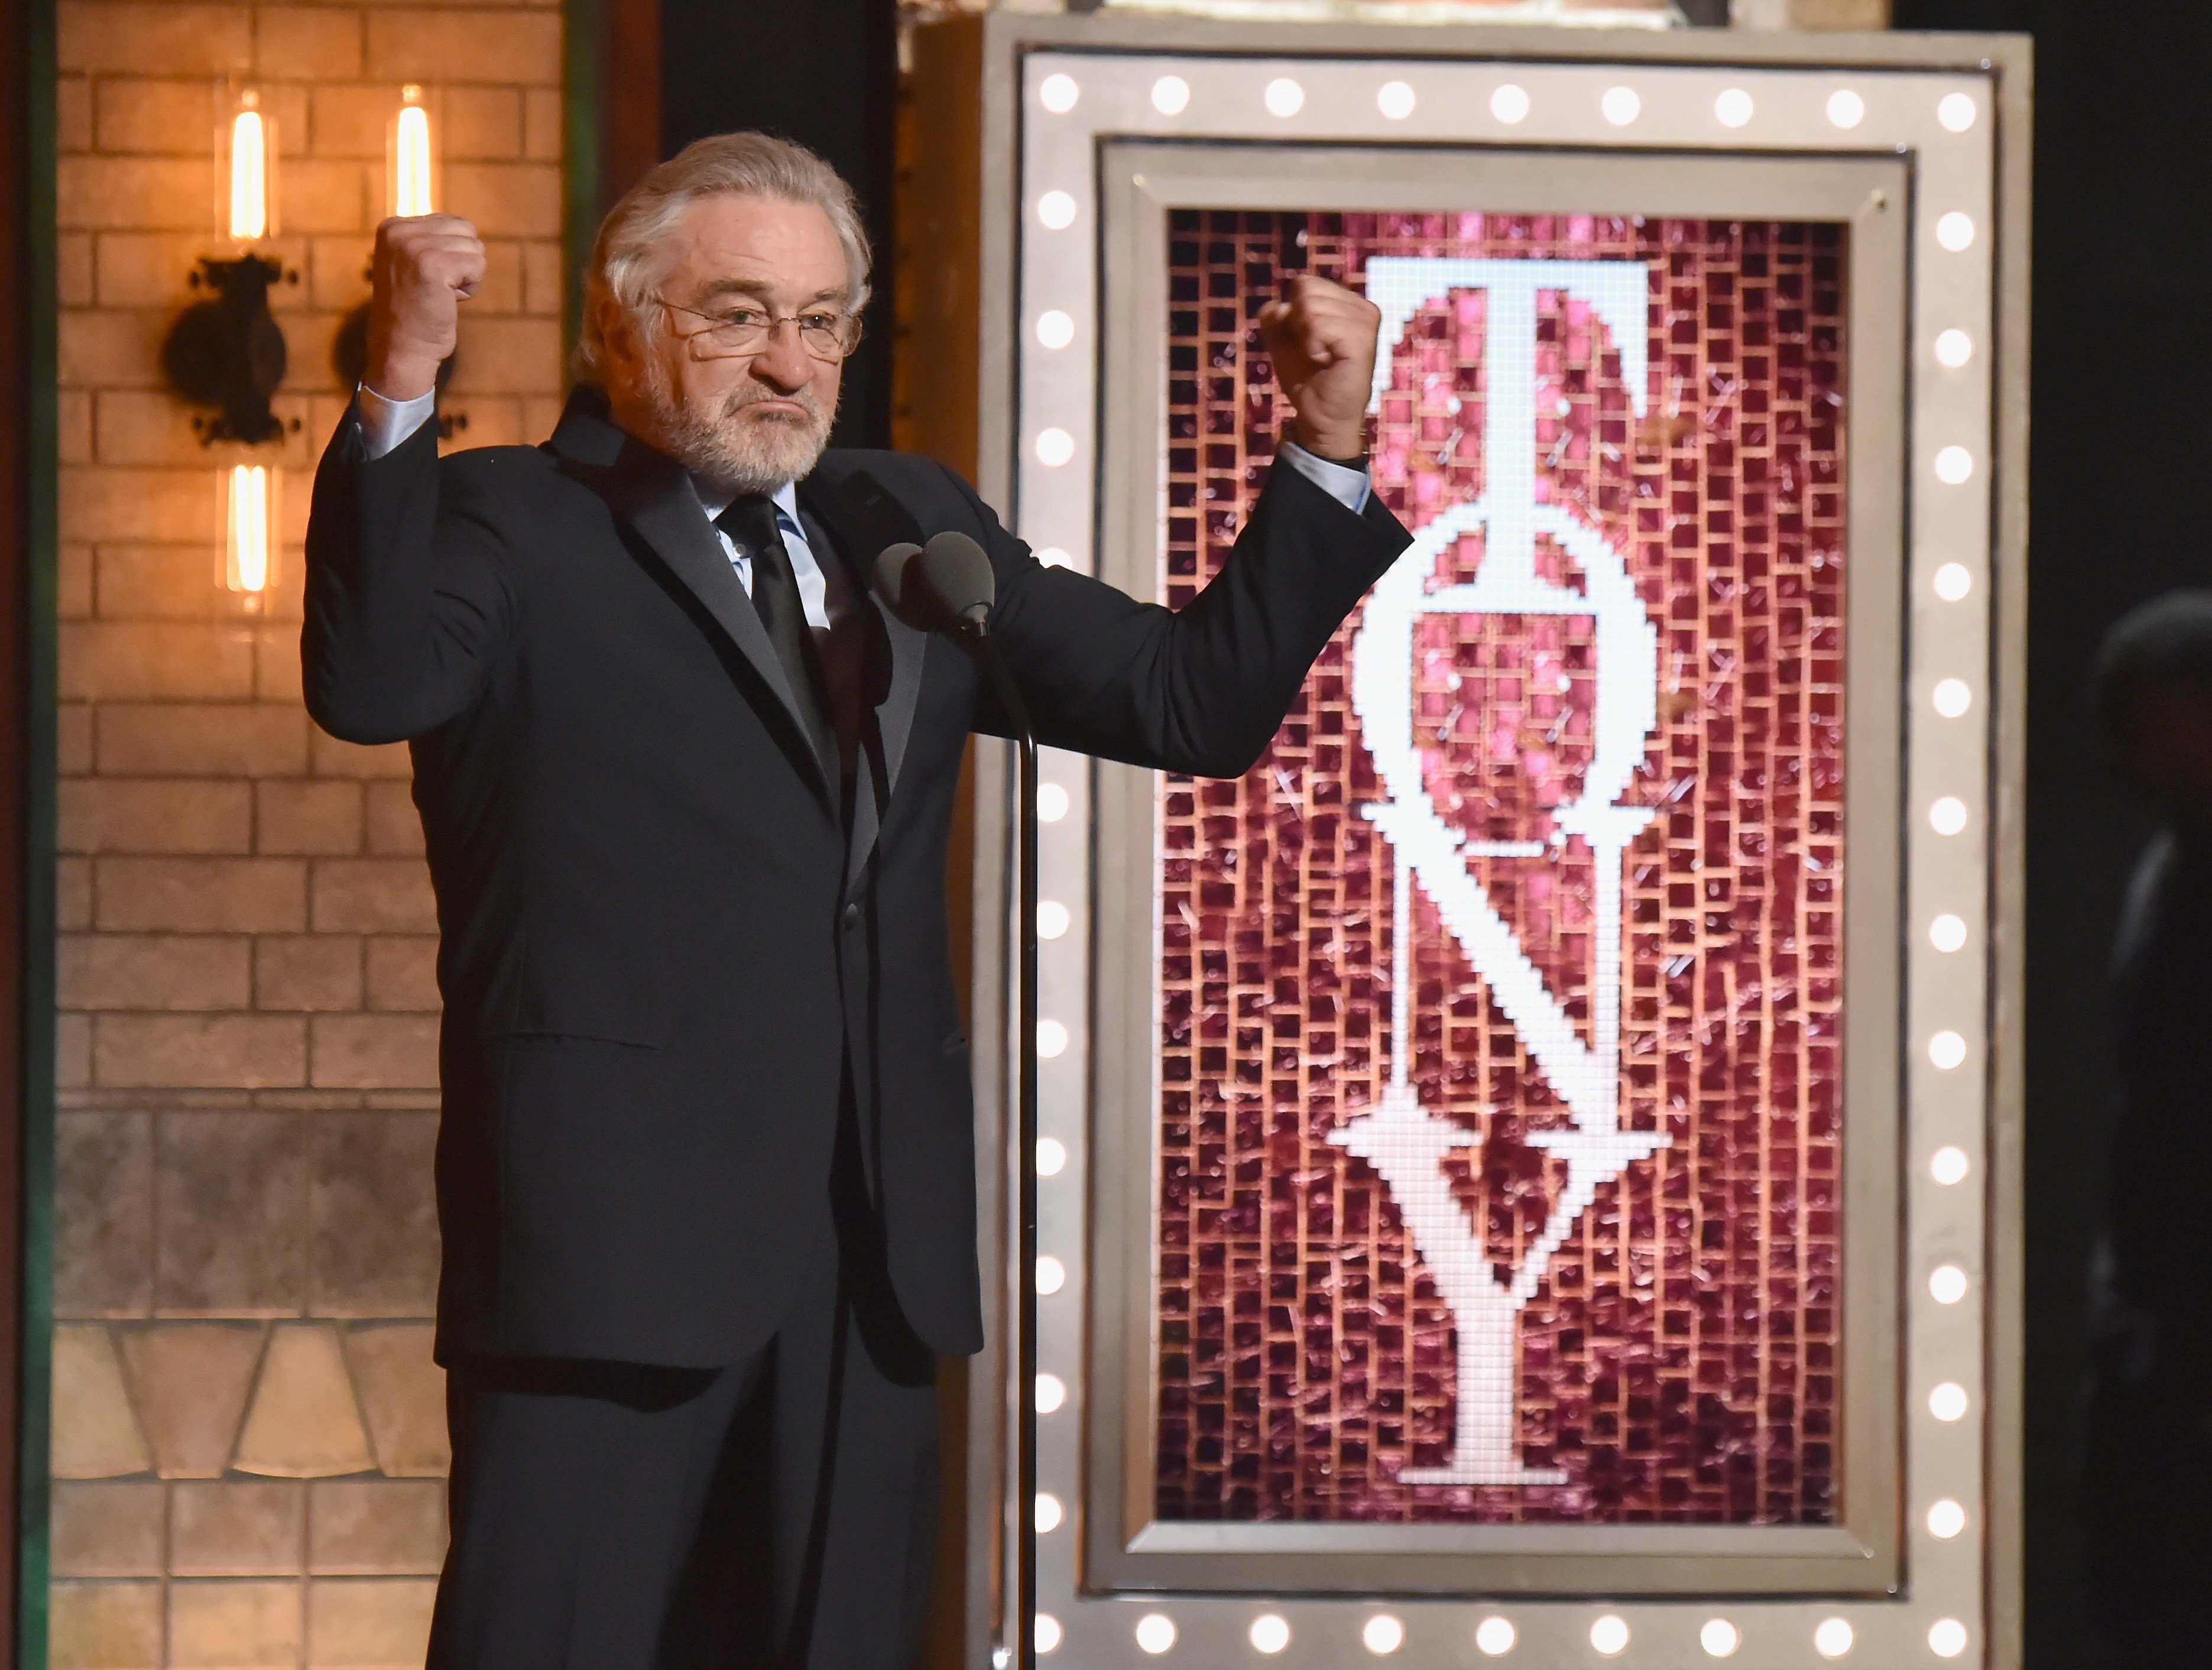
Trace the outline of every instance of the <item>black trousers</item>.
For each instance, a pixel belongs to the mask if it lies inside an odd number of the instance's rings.
[[[849,1140],[840,1144],[836,1212],[824,1211],[822,1245],[774,1339],[750,1360],[719,1369],[532,1359],[455,1364],[448,1376],[453,1538],[434,1615],[428,1670],[907,1670],[917,1650],[927,1609],[936,1529],[938,1424],[934,1356],[908,1329],[890,1295],[874,1217],[858,1199]]]

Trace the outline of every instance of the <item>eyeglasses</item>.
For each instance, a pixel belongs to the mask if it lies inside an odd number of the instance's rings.
[[[740,304],[720,313],[708,313],[654,297],[664,308],[708,321],[705,328],[680,334],[696,361],[754,355],[764,349],[784,323],[795,324],[801,345],[813,359],[836,364],[851,353],[861,337],[860,317],[833,309],[811,309],[795,315],[778,316],[755,304]]]

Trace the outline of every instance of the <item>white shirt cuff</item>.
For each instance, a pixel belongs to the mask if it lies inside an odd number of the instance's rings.
[[[393,452],[434,414],[435,391],[409,400],[392,401],[363,384],[357,386],[356,404],[368,456],[372,461]]]
[[[1363,512],[1371,491],[1371,480],[1367,469],[1349,467],[1318,457],[1295,442],[1285,439],[1278,442],[1277,457],[1357,514]]]

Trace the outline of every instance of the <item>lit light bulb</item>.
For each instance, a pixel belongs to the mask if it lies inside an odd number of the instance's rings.
[[[1589,1638],[1592,1648],[1602,1656],[1612,1657],[1625,1650],[1630,1642],[1630,1630],[1625,1620],[1616,1615],[1607,1614],[1599,1618],[1590,1625]]]
[[[1947,1424],[1958,1422],[1967,1413],[1971,1406],[1970,1397],[1965,1388],[1954,1382],[1947,1382],[1939,1384],[1931,1389],[1928,1400],[1930,1413],[1937,1420]]]
[[[1066,933],[1071,925],[1071,914],[1066,906],[1058,901],[1044,900],[1038,902],[1036,913],[1036,924],[1039,938],[1048,940],[1057,940]]]
[[[1412,114],[1416,106],[1416,95],[1410,85],[1401,81],[1392,81],[1383,85],[1377,92],[1377,106],[1380,112],[1387,119],[1403,120]]]
[[[1964,132],[1972,126],[1978,113],[1976,103],[1971,96],[1963,93],[1952,93],[1940,101],[1937,109],[1939,121],[1949,132]]]
[[[1291,1630],[1286,1621],[1279,1615],[1269,1613],[1255,1619],[1249,1631],[1249,1637],[1253,1647],[1261,1653],[1269,1655],[1279,1653],[1286,1648],[1291,1639]]]
[[[1938,1621],[1930,1627],[1928,1637],[1930,1649],[1940,1658],[1954,1658],[1962,1654],[1968,1644],[1968,1633],[1964,1624],[1956,1619],[1946,1618]]]
[[[1039,462],[1048,468],[1062,467],[1073,458],[1075,450],[1075,440],[1066,429],[1049,426],[1036,435],[1034,444],[1035,453]]]
[[[1146,1653],[1156,1655],[1164,1654],[1171,1649],[1176,1638],[1176,1629],[1171,1619],[1162,1614],[1152,1613],[1141,1618],[1135,1625],[1134,1633],[1137,1644]]]
[[[1942,247],[1951,252],[1962,252],[1972,245],[1977,232],[1973,220],[1963,212],[1951,211],[1940,217],[1936,226],[1936,236]]]
[[[1967,808],[1963,801],[1955,797],[1942,797],[1930,805],[1929,819],[1931,826],[1938,835],[1954,835],[1963,831],[1968,821]]]
[[[1528,115],[1531,106],[1530,97],[1525,89],[1516,84],[1506,83],[1494,90],[1490,103],[1490,108],[1496,119],[1507,124],[1517,124]]]
[[[1754,112],[1753,100],[1748,92],[1741,88],[1731,88],[1722,92],[1716,100],[1715,112],[1717,118],[1723,124],[1730,128],[1741,128],[1750,121]]]
[[[410,86],[405,90],[405,101],[398,115],[393,138],[393,168],[392,214],[400,216],[422,216],[434,212],[430,125],[428,112],[418,101],[422,94],[421,88]]]
[[[265,466],[240,465],[233,466],[228,477],[225,580],[228,590],[250,595],[264,593],[271,580],[273,543],[272,472]]]
[[[1064,229],[1073,224],[1077,214],[1077,205],[1074,198],[1065,191],[1054,190],[1043,193],[1037,201],[1036,209],[1039,220],[1048,229]]]
[[[1303,88],[1297,81],[1286,77],[1272,80],[1264,90],[1264,102],[1270,113],[1280,118],[1286,118],[1297,113],[1304,105],[1305,96]]]
[[[1071,316],[1063,310],[1048,310],[1039,316],[1035,325],[1036,335],[1041,345],[1049,349],[1065,349],[1074,338],[1074,324]]]
[[[1972,703],[1972,689],[1964,680],[1948,678],[1938,682],[1931,694],[1933,705],[1939,714],[1947,718],[1960,718],[1970,709]]]
[[[1965,1180],[1971,1171],[1971,1159],[1964,1150],[1956,1146],[1948,1145],[1938,1150],[1930,1157],[1929,1168],[1930,1175],[1936,1183],[1944,1187],[1953,1187]]]
[[[1966,1513],[1962,1504],[1946,1497],[1931,1504],[1925,1517],[1929,1533],[1939,1539],[1949,1540],[1960,1535],[1966,1526]]]
[[[1928,1284],[1930,1295],[1937,1303],[1947,1306],[1957,1303],[1966,1297],[1970,1288],[1970,1278],[1963,1269],[1954,1264],[1943,1264],[1930,1272]]]
[[[1929,1057],[1932,1065],[1940,1070],[1949,1071],[1960,1066],[1966,1057],[1966,1046],[1964,1038],[1954,1031],[1944,1030],[1933,1035],[1929,1042]]]
[[[1065,1266],[1058,1259],[1047,1255],[1037,1258],[1036,1268],[1036,1284],[1037,1291],[1043,1295],[1055,1294],[1066,1285],[1066,1275]]]
[[[1479,1649],[1487,1656],[1501,1656],[1511,1651],[1517,1641],[1517,1631],[1510,1621],[1501,1616],[1494,1615],[1482,1619],[1475,1630],[1475,1643]]]
[[[1039,1022],[1036,1029],[1036,1051],[1041,1059],[1054,1059],[1065,1053],[1070,1041],[1067,1029],[1064,1024],[1055,1020],[1046,1019]]]
[[[1041,822],[1055,823],[1064,819],[1070,809],[1070,799],[1066,787],[1054,782],[1040,785],[1037,796],[1037,811]],[[1048,555],[1059,555],[1063,561],[1057,564],[1047,562],[1045,566],[1065,566],[1065,553],[1041,552],[1037,555],[1042,563]]]
[[[1716,1618],[1707,1621],[1701,1629],[1699,1637],[1701,1646],[1709,1656],[1721,1658],[1730,1656],[1738,1650],[1741,1639],[1740,1631],[1729,1620]]]
[[[1855,1639],[1855,1633],[1848,1621],[1841,1618],[1831,1617],[1821,1623],[1816,1629],[1814,1638],[1815,1649],[1824,1658],[1837,1659],[1849,1654]]]
[[[1079,84],[1073,77],[1063,73],[1054,73],[1045,77],[1039,86],[1039,99],[1047,110],[1056,114],[1063,114],[1072,110],[1079,100],[1080,91]]]
[[[1946,446],[1938,451],[1934,460],[1934,470],[1939,480],[1948,485],[1960,485],[1968,481],[1973,474],[1974,462],[1972,453],[1965,447],[1954,445]]]
[[[1962,564],[1952,562],[1941,565],[1934,577],[1934,587],[1939,598],[1948,602],[1962,601],[1971,592],[1972,584],[1972,572]]]
[[[1966,925],[1960,916],[1947,913],[1937,916],[1932,920],[1929,929],[1930,943],[1937,951],[1948,953],[1955,952],[1964,946],[1969,935]]]
[[[1635,121],[1640,113],[1641,101],[1634,89],[1626,86],[1616,86],[1607,90],[1601,97],[1601,110],[1606,120],[1614,126],[1626,126]]]
[[[1180,114],[1188,106],[1192,94],[1188,83],[1181,77],[1170,75],[1160,77],[1152,86],[1150,100],[1159,113],[1170,116]]]
[[[1036,1653],[1048,1654],[1059,1648],[1063,1637],[1062,1628],[1051,1614],[1039,1613],[1035,1618],[1033,1639]]]
[[[1050,1374],[1038,1374],[1035,1384],[1035,1405],[1040,1413],[1053,1413],[1064,1406],[1066,1400],[1066,1384],[1057,1376]]]
[[[1405,1639],[1402,1624],[1394,1616],[1386,1613],[1371,1616],[1362,1629],[1362,1639],[1368,1650],[1377,1655],[1386,1655],[1397,1650]]]
[[[234,240],[252,240],[262,239],[269,230],[270,128],[258,106],[258,95],[249,92],[232,121],[229,185],[229,234]]]
[[[1831,123],[1838,129],[1850,130],[1856,127],[1865,116],[1864,100],[1856,92],[1843,88],[1832,94],[1826,104],[1826,113]]]
[[[1068,1157],[1066,1147],[1054,1138],[1041,1138],[1036,1145],[1036,1166],[1040,1177],[1055,1175],[1064,1169]]]
[[[1941,331],[1935,340],[1934,349],[1938,362],[1948,368],[1959,368],[1970,362],[1973,349],[1972,339],[1966,331],[1954,328]]]
[[[1048,1533],[1059,1527],[1064,1517],[1062,1506],[1057,1497],[1048,1493],[1040,1491],[1035,1498],[1033,1512],[1035,1528],[1040,1533]]]

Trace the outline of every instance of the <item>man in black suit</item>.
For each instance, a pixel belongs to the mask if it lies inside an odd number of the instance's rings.
[[[591,258],[578,392],[547,444],[437,455],[430,392],[485,258],[471,227],[447,216],[386,222],[378,234],[368,375],[320,465],[310,528],[303,652],[307,706],[331,734],[362,744],[410,740],[442,934],[440,1360],[448,1370],[453,1540],[439,1594],[429,1661],[442,1670],[616,1670],[739,1663],[898,1670],[912,1655],[934,1540],[934,1356],[980,1346],[969,1066],[951,975],[944,878],[961,753],[971,732],[1004,729],[972,662],[878,606],[868,574],[884,546],[956,529],[981,542],[996,571],[995,631],[1044,743],[1163,769],[1229,776],[1252,766],[1333,632],[1408,537],[1366,489],[1362,435],[1380,314],[1357,295],[1308,277],[1261,321],[1297,425],[1220,576],[1178,614],[1036,561],[958,477],[921,458],[823,449],[866,288],[867,253],[848,188],[810,153],[756,134],[703,140],[654,173],[611,213]]]

